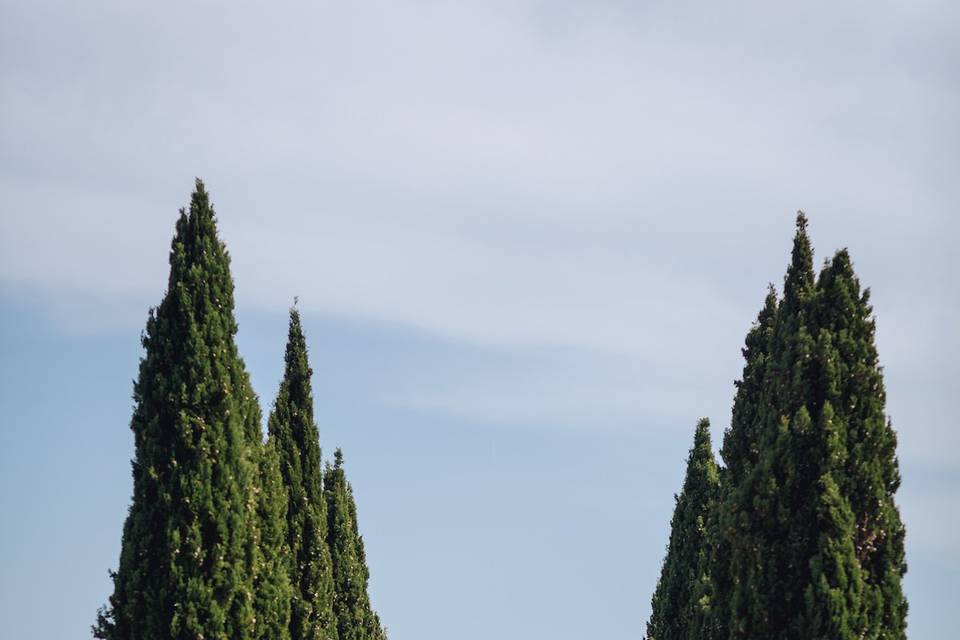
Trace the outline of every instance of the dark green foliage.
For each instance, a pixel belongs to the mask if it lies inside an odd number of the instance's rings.
[[[861,290],[847,250],[841,250],[824,266],[819,278],[815,320],[820,330],[818,359],[821,375],[819,394],[832,408],[844,455],[836,463],[835,477],[840,491],[849,501],[853,517],[853,545],[865,581],[864,607],[866,632],[871,638],[905,638],[906,601],[900,584],[906,569],[904,550],[905,531],[893,496],[901,483],[896,455],[896,435],[885,414],[885,390],[874,340],[875,326],[868,290]]]
[[[759,456],[758,443],[758,420],[761,408],[758,402],[763,389],[769,357],[769,347],[776,319],[778,305],[776,292],[771,284],[763,307],[746,338],[742,352],[745,362],[741,380],[736,382],[737,392],[734,400],[731,427],[725,434],[721,453],[730,481],[735,484],[739,483],[748,472],[757,462]]]
[[[804,595],[804,606],[799,615],[797,637],[828,640],[851,640],[862,637],[865,626],[863,596],[865,587],[861,570],[854,549],[854,517],[848,500],[844,498],[831,473],[827,471],[821,477],[816,488],[817,494],[813,505],[814,543],[813,553],[808,563],[810,572]],[[828,403],[824,408],[823,421],[820,426],[826,437],[827,449],[824,453],[828,461],[842,456],[842,445],[834,429],[832,409]]]
[[[710,602],[708,572],[710,556],[708,531],[711,515],[714,511],[718,488],[718,474],[711,445],[708,419],[702,419],[697,426],[693,445],[689,454],[685,479],[682,490],[677,499],[671,526],[670,539],[660,578],[652,600],[652,612],[647,627],[647,639],[652,640],[677,640],[702,637],[705,622],[709,617]]]
[[[741,484],[759,460],[758,437],[758,423],[761,407],[759,400],[764,385],[769,358],[769,347],[777,315],[778,303],[776,292],[771,284],[763,307],[746,338],[742,352],[745,362],[741,380],[737,381],[731,424],[725,435],[721,452],[725,465],[719,471],[720,483],[718,507],[712,517],[710,530],[711,564],[710,568],[712,599],[710,615],[703,637],[724,639],[729,636],[733,586],[731,575],[744,570],[741,565],[745,558],[732,553],[732,541],[747,534],[752,525],[752,505],[740,503],[739,496],[733,489]]]
[[[250,554],[250,541],[256,516],[253,488],[257,480],[257,454],[251,452],[252,425],[259,423],[259,410],[245,368],[236,350],[233,287],[227,252],[217,236],[214,213],[202,183],[198,179],[188,211],[181,210],[170,252],[170,275],[166,294],[158,307],[151,310],[142,339],[145,352],[134,388],[135,407],[131,425],[135,440],[133,500],[124,527],[119,569],[113,575],[114,593],[99,614],[94,636],[109,639],[197,638],[238,640],[257,637],[253,591],[255,561]]]
[[[335,454],[334,466],[327,466],[324,476],[324,492],[326,500],[328,521],[328,540],[332,558],[335,590],[334,608],[337,620],[339,640],[385,640],[386,636],[378,617],[371,607],[368,592],[369,573],[366,563],[363,541],[359,533],[355,503],[352,490],[344,474],[342,452],[338,449]]]
[[[811,579],[810,561],[822,546],[831,547],[832,541],[820,541],[817,513],[823,476],[831,472],[830,461],[825,458],[824,433],[816,427],[823,402],[818,396],[817,331],[811,322],[816,298],[811,249],[803,215],[798,220],[791,264],[785,277],[784,297],[771,333],[764,383],[757,398],[759,409],[754,425],[759,459],[729,492],[744,525],[730,540],[732,558],[731,637],[756,638],[801,637],[802,615]]]
[[[805,216],[799,215],[790,268],[785,278],[784,297],[778,306],[771,296],[747,340],[743,379],[739,382],[732,423],[724,441],[721,495],[711,569],[714,606],[709,627],[713,638],[871,638],[904,639],[906,604],[900,584],[905,568],[903,548],[904,531],[893,496],[899,484],[895,435],[884,413],[885,395],[874,342],[874,322],[867,292],[861,292],[846,250],[838,252],[815,280]]]
[[[318,429],[313,416],[313,400],[307,349],[298,312],[294,309],[291,313],[285,357],[285,372],[276,401],[268,422],[269,437],[275,444],[279,455],[280,469],[288,497],[286,512],[287,522],[286,533],[290,556],[289,570],[293,593],[290,621],[290,636],[296,640],[332,640],[337,638],[337,621],[333,610],[334,596],[331,558],[327,543],[327,515],[323,489],[323,473]]]
[[[114,593],[99,612],[93,635],[106,640],[202,639],[207,640],[338,640],[338,626],[349,639],[384,639],[385,635],[367,597],[367,573],[352,494],[344,478],[339,451],[335,468],[329,470],[331,489],[325,493],[318,432],[314,419],[307,349],[297,311],[291,311],[285,373],[269,424],[269,438],[263,443],[260,409],[233,338],[237,332],[229,256],[217,236],[215,216],[202,182],[197,180],[189,210],[181,210],[171,248],[168,289],[160,305],[150,311],[142,342],[145,352],[134,388],[135,408],[131,423],[135,443],[133,500],[124,526],[119,568],[113,575]],[[337,551],[335,566],[328,545],[328,523]],[[338,592],[334,591],[334,567],[338,567]]]
[[[787,497],[782,483],[789,472],[791,482],[797,482],[791,460],[784,449],[789,449],[791,417],[795,434],[803,433],[809,414],[795,415],[807,396],[805,375],[812,344],[806,325],[807,306],[813,295],[813,254],[806,231],[806,219],[799,215],[790,266],[784,284],[784,298],[778,305],[771,287],[763,309],[747,337],[743,378],[738,382],[731,427],[724,438],[723,455],[725,464],[716,546],[720,564],[711,575],[718,593],[714,628],[717,638],[766,637],[783,629],[782,620],[798,607],[789,582],[794,579],[804,582],[794,564],[803,551],[794,547],[804,532],[794,530],[779,516],[790,511],[792,497]]]
[[[755,407],[753,415],[737,416],[745,422],[738,425],[752,444],[746,448],[759,452],[754,460],[748,455],[740,459],[741,468],[730,474],[731,487],[723,493],[733,502],[722,510],[738,519],[727,530],[731,557],[730,632],[734,638],[779,638],[791,629],[807,579],[804,568],[810,555],[810,530],[804,527],[810,516],[796,512],[809,509],[810,493],[821,474],[811,447],[810,413],[805,404],[812,395],[812,355],[814,344],[807,325],[809,307],[814,295],[812,251],[806,231],[806,220],[801,214],[798,218],[791,263],[785,279],[783,300],[779,307],[769,335],[762,384],[753,389],[757,395],[741,398],[745,404]]]
[[[254,585],[257,637],[267,640],[285,640],[290,638],[291,602],[294,596],[294,591],[290,581],[291,556],[288,542],[287,507],[288,501],[287,492],[280,470],[280,456],[273,437],[260,447],[260,481],[257,493],[258,516],[257,545],[253,552],[258,564]]]

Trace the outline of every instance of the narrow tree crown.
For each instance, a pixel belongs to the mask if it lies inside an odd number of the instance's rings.
[[[131,423],[135,445],[133,465],[134,496],[124,528],[120,562],[109,604],[100,614],[94,635],[108,639],[226,637],[241,639],[256,636],[252,592],[255,567],[248,554],[253,514],[247,507],[256,478],[256,457],[248,448],[254,429],[259,430],[259,408],[233,338],[238,328],[233,313],[233,285],[228,254],[217,235],[215,215],[203,183],[198,179],[188,210],[181,210],[170,252],[170,273],[167,291],[159,306],[150,312],[142,340],[145,351],[134,388],[135,409]]]
[[[721,496],[712,540],[711,591],[713,595],[713,637],[725,639],[826,638],[836,639],[877,638],[897,640],[905,637],[906,602],[900,585],[904,574],[904,530],[893,496],[899,484],[895,434],[885,414],[883,381],[874,342],[875,324],[867,290],[861,290],[848,251],[837,251],[815,279],[806,216],[799,214],[782,300],[776,302],[772,290],[745,343],[743,377],[738,381],[731,426],[724,439]]]
[[[711,444],[709,421],[704,418],[697,423],[693,445],[689,453],[683,487],[676,499],[676,506],[671,522],[671,534],[660,578],[652,600],[652,612],[647,627],[647,640],[685,640],[696,635],[705,625],[709,609],[709,565],[710,561],[708,531],[711,516],[715,508],[719,478]]]
[[[273,410],[268,421],[268,431],[279,452],[281,474],[287,491],[287,541],[291,556],[290,578],[295,591],[290,618],[290,630],[292,638],[309,638],[313,640],[331,640],[337,637],[333,603],[334,597],[332,567],[327,541],[327,522],[326,505],[323,494],[323,474],[318,428],[314,420],[313,398],[311,380],[312,373],[299,312],[291,308],[289,316],[288,340],[286,345],[284,374]]]
[[[349,486],[340,481],[333,503],[338,517],[328,518],[318,429],[314,420],[310,365],[299,313],[291,309],[283,379],[268,421],[268,438],[263,440],[260,408],[235,342],[234,291],[229,255],[217,234],[216,216],[203,183],[198,179],[188,209],[181,209],[169,255],[170,270],[166,293],[158,306],[150,311],[142,338],[144,353],[134,391],[135,406],[130,425],[134,435],[133,498],[124,526],[120,558],[108,604],[99,610],[93,636],[106,640],[168,639],[175,640],[337,640],[343,605],[334,613],[336,603],[348,602],[347,619],[356,620],[363,634],[349,638],[383,638],[378,618],[369,609],[362,541],[356,533],[356,512]],[[337,559],[350,578],[335,591],[328,532],[329,523],[336,523],[338,547],[351,550]]]
[[[328,541],[333,563],[333,574],[335,589],[335,609],[339,640],[387,640],[378,616],[372,608],[368,592],[369,571],[367,567],[363,540],[359,533],[356,506],[352,489],[346,478],[341,449],[336,449],[333,466],[327,465],[324,477],[324,489],[327,507],[328,523]]]

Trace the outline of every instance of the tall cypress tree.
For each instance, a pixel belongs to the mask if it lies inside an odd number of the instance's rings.
[[[735,384],[737,390],[734,401],[731,426],[725,433],[721,453],[731,484],[739,484],[747,473],[758,461],[759,451],[758,417],[760,413],[760,398],[763,391],[770,354],[770,345],[777,316],[778,302],[775,288],[770,285],[764,304],[748,334],[741,352],[745,362],[741,378]]]
[[[830,405],[844,454],[837,462],[836,478],[839,492],[849,500],[853,519],[853,546],[866,585],[864,596],[865,632],[867,636],[888,639],[905,639],[907,605],[901,583],[906,570],[904,547],[905,532],[894,497],[901,481],[896,453],[896,435],[885,413],[885,394],[882,373],[874,340],[875,324],[869,290],[862,291],[847,250],[840,250],[820,272],[815,320],[820,332],[820,348],[818,354],[823,402]]]
[[[724,578],[730,586],[728,629],[732,638],[904,638],[906,605],[899,583],[905,570],[903,555],[903,528],[893,497],[899,482],[895,453],[896,438],[885,416],[882,379],[873,342],[873,321],[867,293],[861,294],[846,251],[839,252],[814,281],[811,248],[802,212],[798,217],[791,264],[785,279],[784,296],[769,336],[762,385],[753,395],[757,411],[748,418],[752,427],[739,430],[748,437],[736,439],[738,410],[724,454],[730,454],[721,511],[721,542],[730,546],[730,574]]]
[[[825,516],[841,516],[850,505],[836,505],[831,509],[820,509],[826,492],[830,492],[834,484],[826,437],[817,353],[822,336],[813,322],[817,299],[812,264],[813,253],[806,230],[806,219],[801,212],[798,216],[792,259],[785,279],[784,294],[771,337],[770,354],[757,420],[760,459],[738,487],[740,504],[752,506],[751,522],[745,534],[732,541],[735,560],[732,637],[759,638],[803,637],[811,628],[806,621],[819,615],[810,608],[827,600],[811,600],[812,561],[824,548],[838,550],[837,541],[824,535],[842,536],[844,527],[823,522]],[[858,598],[847,599],[838,589],[852,593],[860,590],[856,575],[852,584],[827,584],[822,591],[831,593],[830,605],[848,604],[853,608],[845,614],[850,624],[835,630],[840,638],[856,632],[860,603]],[[839,572],[826,572],[819,576],[839,579]],[[837,491],[832,502],[846,500]]]
[[[710,582],[711,604],[708,624],[701,637],[719,640],[728,639],[734,583],[731,576],[743,574],[744,568],[740,565],[744,558],[732,552],[736,540],[748,535],[752,524],[752,505],[742,502],[743,495],[737,490],[759,460],[758,417],[778,305],[777,293],[771,284],[762,309],[748,334],[741,352],[745,362],[741,378],[737,383],[730,429],[725,432],[721,454],[725,465],[719,469],[720,484],[718,505],[712,517],[710,531],[711,555]]]
[[[324,489],[329,524],[328,529],[328,540],[332,558],[335,590],[334,608],[337,619],[339,640],[386,640],[386,634],[382,627],[378,616],[371,607],[368,591],[369,570],[366,564],[364,545],[358,528],[356,507],[352,489],[345,476],[342,452],[337,448],[333,467],[328,464],[324,476]]]
[[[797,495],[787,495],[786,482],[796,484],[794,459],[808,457],[799,449],[805,445],[802,421],[794,422],[793,432],[788,428],[790,420],[810,396],[810,371],[813,342],[807,327],[809,309],[814,293],[813,253],[806,230],[806,218],[799,213],[791,258],[784,284],[784,299],[779,305],[768,334],[764,362],[759,372],[763,380],[748,393],[740,409],[751,407],[736,414],[739,439],[727,438],[732,442],[742,441],[738,446],[725,449],[725,455],[739,450],[747,455],[733,455],[722,513],[726,515],[724,533],[730,552],[729,632],[733,638],[766,638],[785,633],[792,614],[799,606],[797,591],[801,592],[806,582],[796,562],[804,553],[795,546],[802,545],[806,532],[789,523],[787,513],[807,498],[800,490]]]
[[[675,510],[672,518],[670,539],[660,578],[652,599],[652,613],[647,625],[647,640],[684,640],[701,637],[709,603],[703,594],[709,578],[707,574],[710,556],[708,528],[711,515],[715,508],[718,486],[718,474],[712,450],[708,419],[703,418],[697,425],[693,444],[688,457],[686,475],[682,490],[676,500]]]
[[[318,429],[313,416],[312,375],[299,313],[291,308],[285,359],[285,371],[274,407],[268,421],[268,431],[278,450],[281,471],[288,496],[287,511],[287,542],[290,552],[290,579],[294,587],[290,620],[290,636],[296,640],[335,640],[337,636],[337,620],[333,610],[334,596],[331,556],[327,544],[327,508],[323,491],[323,473]]]
[[[170,270],[167,291],[160,305],[150,311],[142,342],[145,351],[134,388],[135,407],[131,423],[136,448],[132,464],[133,498],[124,527],[119,567],[113,575],[114,591],[107,606],[100,610],[94,636],[111,640],[143,638],[242,639],[255,637],[253,575],[249,537],[255,510],[250,501],[258,470],[250,451],[251,427],[259,413],[248,376],[233,339],[237,330],[229,256],[217,235],[215,215],[203,183],[198,179],[188,210],[181,210],[169,256]]]
[[[845,457],[841,432],[835,419],[832,407],[829,402],[824,405],[817,431],[822,439],[822,462],[818,465],[822,470],[818,483],[812,489],[812,501],[801,509],[804,518],[810,518],[811,553],[804,568],[809,570],[803,596],[803,607],[796,612],[797,622],[791,633],[792,637],[822,640],[850,640],[876,636],[865,632],[864,599],[865,586],[862,572],[854,551],[854,517],[849,501],[842,493],[834,478],[833,466]]]
[[[259,484],[256,488],[257,526],[253,531],[251,553],[257,568],[254,577],[255,608],[257,637],[266,640],[286,640],[290,638],[291,604],[294,598],[294,589],[289,577],[292,563],[288,539],[287,511],[288,507],[288,494],[280,469],[280,457],[275,438],[270,437],[265,443],[255,449],[259,454]]]

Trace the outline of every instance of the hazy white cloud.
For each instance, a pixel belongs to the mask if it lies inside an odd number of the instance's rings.
[[[921,440],[935,433],[945,451],[960,445],[947,420],[946,393],[917,401],[903,396],[918,376],[954,376],[957,346],[948,336],[958,309],[950,281],[955,220],[959,93],[956,75],[958,13],[950,3],[808,3],[787,9],[757,2],[708,7],[674,3],[553,3],[375,2],[346,5],[283,3],[128,4],[31,2],[6,6],[0,24],[0,277],[9,286],[49,295],[57,308],[82,309],[85,326],[142,322],[142,309],[161,295],[171,226],[196,174],[208,179],[233,258],[240,305],[281,310],[298,294],[307,312],[335,312],[408,325],[450,338],[499,348],[562,347],[591,352],[588,378],[558,372],[512,381],[514,402],[491,408],[479,394],[502,389],[502,379],[472,380],[467,391],[445,395],[445,409],[544,421],[605,405],[639,413],[666,398],[664,389],[635,382],[635,368],[687,382],[690,419],[707,412],[722,426],[729,409],[729,385],[697,406],[698,391],[739,374],[738,348],[770,280],[779,282],[787,259],[794,210],[807,209],[819,258],[849,245],[863,281],[874,288],[882,349],[906,454],[945,459]],[[411,390],[408,402],[437,405]]]

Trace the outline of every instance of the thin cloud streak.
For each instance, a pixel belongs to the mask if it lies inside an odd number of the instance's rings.
[[[849,244],[863,282],[875,289],[881,353],[906,454],[950,463],[921,438],[960,445],[947,419],[948,382],[941,397],[906,397],[909,380],[925,375],[956,380],[957,342],[946,340],[958,310],[955,297],[945,296],[952,256],[946,240],[956,234],[959,87],[955,81],[957,9],[947,2],[848,6],[814,3],[785,9],[747,2],[738,11],[660,3],[492,3],[379,3],[345,6],[170,4],[155,7],[41,2],[5,7],[0,34],[0,65],[6,82],[0,97],[0,282],[49,301],[55,314],[81,307],[88,327],[140,326],[146,306],[160,298],[173,219],[196,173],[208,180],[234,264],[241,307],[282,311],[297,294],[306,313],[343,315],[406,326],[448,340],[524,352],[545,348],[582,350],[591,378],[544,374],[540,386],[518,378],[513,402],[491,410],[475,394],[503,391],[496,379],[477,381],[440,399],[414,388],[405,403],[503,420],[552,421],[559,405],[580,416],[606,403],[638,418],[658,406],[628,371],[652,371],[695,391],[738,376],[738,348],[770,281],[781,281],[795,209],[808,210],[819,259]],[[699,391],[683,394],[682,410],[725,423],[731,390],[727,385],[696,406]]]

